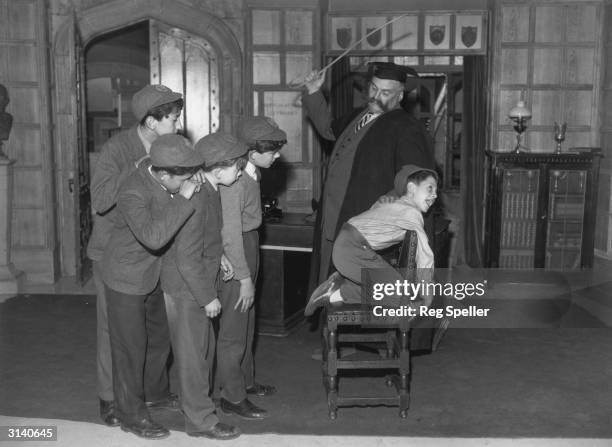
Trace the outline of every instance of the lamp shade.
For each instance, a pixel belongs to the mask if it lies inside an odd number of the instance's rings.
[[[526,107],[524,101],[518,101],[516,106],[511,109],[508,114],[508,117],[512,119],[519,119],[524,118],[526,119],[531,118],[532,114],[530,109]]]

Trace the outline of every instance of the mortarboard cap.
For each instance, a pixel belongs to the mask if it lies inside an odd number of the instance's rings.
[[[395,80],[405,84],[409,78],[418,78],[419,76],[416,70],[411,67],[396,64],[389,62],[370,62],[368,65],[368,78],[376,77],[380,79],[384,79]]]

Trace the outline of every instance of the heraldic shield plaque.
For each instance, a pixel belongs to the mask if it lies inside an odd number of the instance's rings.
[[[374,16],[370,17],[361,17],[361,37],[365,39],[360,48],[366,50],[384,48],[387,44],[388,27],[385,27],[385,22],[389,19],[385,16]]]
[[[483,15],[456,15],[455,36],[455,48],[465,50],[482,50]]]
[[[355,41],[357,34],[357,17],[332,17],[330,30],[329,41],[332,49],[337,50],[343,50],[351,46]]]
[[[349,27],[342,28],[336,28],[336,41],[339,47],[344,49],[348,47],[351,43],[352,39],[352,29]]]
[[[488,22],[488,11],[470,10],[461,11],[419,11],[399,15],[385,14],[360,15],[356,14],[344,16],[330,15],[326,34],[325,45],[328,50],[335,54],[343,53],[348,49],[356,51],[360,57],[379,57],[378,49],[391,52],[381,57],[413,56],[418,52],[435,55],[437,64],[451,63],[438,56],[450,56],[454,54],[486,54]]]
[[[476,41],[478,33],[478,28],[474,26],[464,26],[461,30],[461,40],[464,45],[468,48],[472,47]]]
[[[446,14],[442,14],[438,15],[429,15],[425,16],[424,39],[424,49],[437,50],[445,50],[450,48],[450,40],[449,36],[450,32],[450,15]]]
[[[442,25],[431,25],[429,28],[429,36],[430,40],[433,44],[437,46],[441,44],[443,42],[445,35],[446,27]]]

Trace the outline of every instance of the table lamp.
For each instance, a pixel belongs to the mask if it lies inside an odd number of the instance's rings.
[[[514,129],[517,134],[517,143],[514,149],[514,153],[519,153],[524,152],[520,149],[524,149],[524,151],[529,151],[529,148],[521,144],[521,138],[522,134],[527,128],[526,122],[532,117],[531,110],[525,106],[525,101],[519,100],[516,105],[509,111],[508,116],[514,123]]]

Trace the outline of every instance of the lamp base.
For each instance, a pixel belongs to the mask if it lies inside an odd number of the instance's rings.
[[[527,147],[522,144],[521,143],[521,133],[517,133],[516,139],[517,141],[516,145],[513,151],[515,153],[521,153],[530,152],[531,150]]]
[[[526,153],[531,152],[531,149],[521,144],[519,144],[514,148],[513,152],[518,154],[521,153]]]

